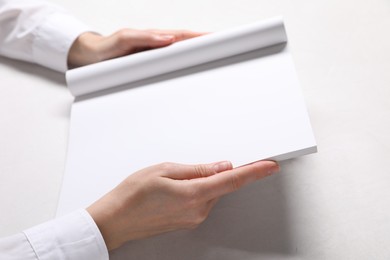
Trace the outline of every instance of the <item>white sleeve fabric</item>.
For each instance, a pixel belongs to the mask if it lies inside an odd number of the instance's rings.
[[[33,0],[0,0],[0,54],[7,57],[22,60],[39,64],[57,71],[64,72],[67,70],[67,58],[69,50],[75,39],[82,33],[91,30],[87,25],[75,18],[65,10],[52,4],[43,1]]]
[[[104,240],[98,228],[90,215],[84,210],[79,210],[63,217],[41,224],[26,230],[22,233],[1,239],[0,240],[0,259],[14,260],[18,259],[29,260],[61,260],[65,259],[70,260],[84,260],[88,259],[101,260],[109,260],[109,255]]]
[[[67,69],[67,58],[69,50],[75,39],[83,32],[91,31],[89,27],[72,16],[63,9],[43,1],[21,0],[0,0],[0,55],[39,64],[64,73]],[[8,237],[0,239],[0,258],[9,260],[18,259],[28,260],[33,259],[43,260],[47,259],[54,260],[60,259],[79,260],[89,259],[104,260],[108,259],[108,251],[100,231],[91,217],[85,210],[80,210],[65,216],[31,228],[21,233]]]
[[[27,237],[23,234],[25,233],[19,233],[5,238],[0,238],[0,259],[15,260],[21,260],[23,259],[28,260],[37,259],[36,255],[30,244],[27,239]]]

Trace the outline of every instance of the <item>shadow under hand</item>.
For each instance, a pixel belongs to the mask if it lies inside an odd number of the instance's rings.
[[[222,198],[212,211],[206,221],[195,230],[173,232],[149,239],[130,242],[110,254],[110,259],[165,260],[179,259],[194,260],[214,260],[261,259],[265,257],[276,256],[294,257],[295,251],[293,247],[292,236],[289,224],[289,215],[284,180],[284,173],[280,173],[248,186],[237,192]]]
[[[66,83],[64,74],[44,67],[37,64],[22,61],[10,59],[5,57],[0,57],[0,63],[17,71],[27,74],[38,76],[38,77],[46,79],[56,84],[53,85],[62,86],[66,87]]]

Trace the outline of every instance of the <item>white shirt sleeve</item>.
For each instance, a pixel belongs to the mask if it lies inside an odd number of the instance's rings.
[[[42,1],[22,0],[0,0],[0,55],[39,64],[61,72],[67,71],[67,58],[69,50],[75,39],[82,33],[90,30],[90,28],[59,7]],[[101,233],[90,215],[84,210],[80,210],[61,218],[53,220],[31,228],[21,233],[8,237],[0,239],[0,258],[9,260],[18,259],[28,260],[33,259],[46,259],[55,260],[59,259],[80,260],[90,259],[103,260],[108,259],[108,252]]]
[[[65,10],[59,7],[46,2],[35,0],[0,0],[0,54],[7,57],[35,63],[62,72],[67,71],[67,60],[68,52],[75,39],[82,33],[91,30],[88,26],[75,18]]]
[[[105,260],[109,259],[108,252],[103,238],[97,226],[89,214],[84,210],[80,210],[63,217],[50,221],[44,223],[26,230],[22,233],[0,239],[0,259],[14,260],[18,259],[29,260],[60,260],[64,259],[71,260],[84,260],[88,259],[101,260]]]

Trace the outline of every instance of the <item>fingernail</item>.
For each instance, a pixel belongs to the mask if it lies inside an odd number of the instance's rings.
[[[218,173],[225,171],[230,170],[232,169],[232,165],[230,161],[221,161],[223,162],[219,162],[215,164],[214,165],[214,171]]]
[[[172,35],[159,35],[157,36],[158,40],[163,41],[173,41],[175,37]]]
[[[280,171],[280,167],[276,162],[271,166],[270,167],[268,170],[268,172],[271,176],[271,174],[274,174]]]

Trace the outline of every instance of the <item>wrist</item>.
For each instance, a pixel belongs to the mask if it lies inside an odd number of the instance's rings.
[[[90,215],[98,227],[107,247],[108,251],[110,251],[119,247],[127,241],[122,235],[123,228],[121,214],[121,207],[119,202],[117,198],[112,198],[112,192],[110,192],[87,208],[86,210]]]
[[[104,60],[100,53],[99,48],[104,37],[98,34],[90,32],[85,32],[78,37],[74,42],[71,47],[69,51],[68,58],[68,67],[73,68],[83,66]]]

